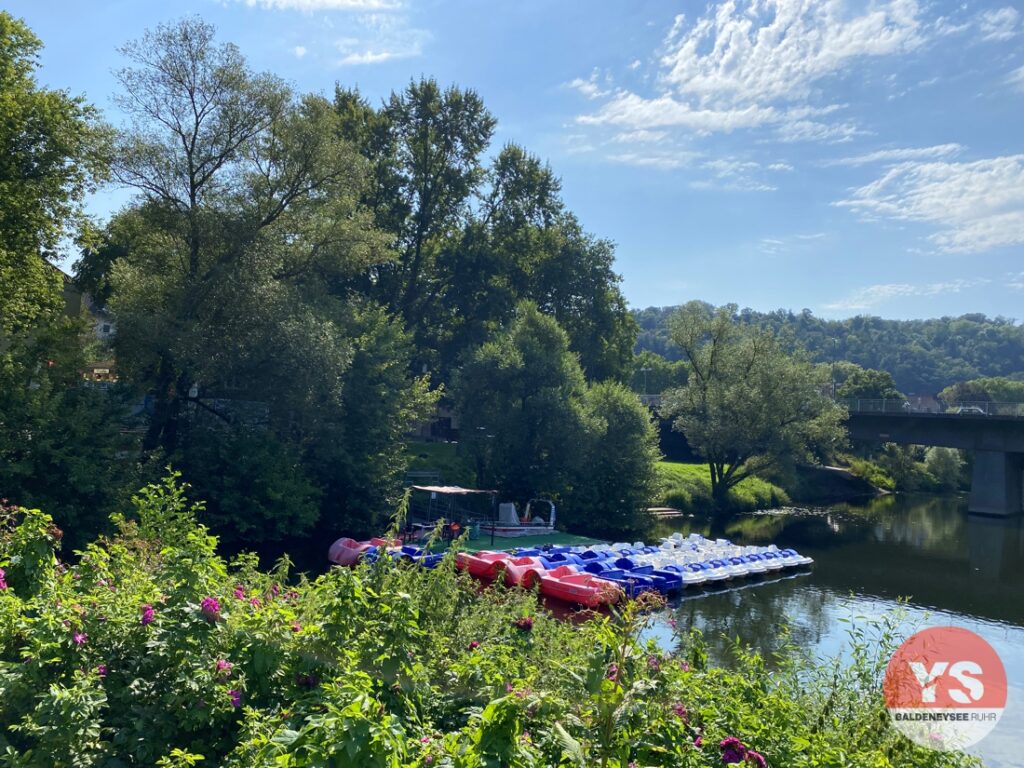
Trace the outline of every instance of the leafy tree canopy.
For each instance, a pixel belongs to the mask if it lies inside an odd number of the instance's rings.
[[[862,368],[852,364],[846,364],[842,383],[837,387],[836,396],[841,399],[903,399],[904,395],[897,389],[892,376],[889,372]]]
[[[949,404],[974,401],[997,402],[1024,402],[1024,380],[1014,379],[1003,377],[984,377],[954,384],[944,389],[939,393],[939,397],[945,402]]]
[[[976,314],[921,320],[890,320],[869,316],[859,316],[843,320],[828,320],[816,317],[807,309],[799,313],[783,310],[766,313],[745,309],[736,313],[737,320],[744,324],[771,329],[775,333],[788,332],[806,349],[810,359],[815,362],[849,361],[867,369],[887,371],[892,375],[897,389],[909,395],[935,394],[947,386],[981,376],[991,377],[1020,375],[1024,358],[1024,327],[1010,319]],[[633,313],[641,328],[636,349],[653,351],[670,360],[682,359],[684,353],[672,342],[669,322],[677,307],[639,309]]]
[[[843,439],[842,412],[826,396],[828,370],[811,365],[798,351],[790,351],[771,331],[736,322],[734,305],[713,310],[698,302],[691,302],[680,309],[671,322],[671,339],[683,352],[688,372],[686,385],[665,392],[661,413],[673,422],[674,428],[684,433],[691,447],[709,463],[713,498],[721,504],[730,488],[753,472],[794,461],[808,460],[835,447]]]

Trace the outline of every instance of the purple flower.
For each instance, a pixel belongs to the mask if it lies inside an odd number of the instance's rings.
[[[698,749],[702,748],[703,742],[702,736],[698,735],[694,740],[694,747]]]
[[[672,708],[672,710],[677,717],[684,721],[684,722],[688,720],[688,713],[685,707],[680,703],[676,703]]]
[[[271,586],[271,593],[275,598],[280,594],[280,586],[276,583]]]
[[[234,598],[241,600],[245,599],[245,594],[243,586],[237,584],[234,589],[233,594]]]
[[[104,664],[99,664],[96,668],[96,672],[101,678],[106,677],[108,673],[108,667]]]
[[[613,663],[614,664],[609,665],[606,675],[607,679],[613,682],[618,682],[619,678],[619,669],[617,665]]]
[[[421,743],[426,744],[430,742],[430,737],[428,736],[421,736],[419,740]]]
[[[427,765],[432,765],[434,761],[434,757],[431,755],[427,755],[424,759],[424,763]]]
[[[229,661],[222,659],[218,659],[216,663],[216,668],[221,677],[225,678],[229,677],[234,665]]]
[[[734,737],[728,737],[720,742],[719,746],[722,752],[722,762],[725,764],[736,764],[744,761],[748,751],[745,745],[738,739]]]
[[[260,608],[262,604],[258,597],[254,597],[249,600],[250,605],[256,608]]]
[[[648,656],[648,668],[650,671],[655,673],[660,672],[661,668],[661,661],[659,657],[655,655]]]
[[[472,651],[479,647],[480,645],[479,641],[474,640],[473,639],[468,646],[468,651]]]
[[[512,625],[521,631],[526,632],[532,631],[533,626],[533,621],[532,617],[526,616],[515,620]]]
[[[0,591],[7,590],[8,586],[5,580],[6,575],[4,569],[0,568]]]
[[[149,604],[144,604],[141,608],[141,619],[140,619],[142,626],[146,626],[154,621],[154,608]]]
[[[312,689],[318,686],[319,682],[318,678],[314,675],[306,675],[298,673],[296,675],[296,683],[298,686]]]
[[[753,750],[748,750],[746,754],[746,761],[748,763],[756,768],[767,768],[767,762],[763,755]]]
[[[73,641],[77,646],[82,646],[86,643],[87,639],[87,634],[83,632],[75,632],[73,635]]]
[[[690,670],[690,666],[687,661],[683,661],[681,664],[681,670],[684,672],[689,672]]]
[[[233,708],[239,708],[241,704],[242,695],[240,691],[232,689],[228,691],[228,694]]]
[[[301,631],[302,627],[300,623],[298,622],[293,622],[291,625],[291,630],[293,633],[297,633]]]
[[[220,613],[221,607],[219,602],[216,598],[208,596],[201,601],[201,611],[204,617],[208,620],[215,623],[220,617]]]

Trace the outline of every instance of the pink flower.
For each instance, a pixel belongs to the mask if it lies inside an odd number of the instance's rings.
[[[515,690],[513,685],[511,683],[507,683],[506,685],[506,689],[507,693],[511,693]]]
[[[276,583],[271,586],[271,593],[275,598],[280,594],[280,586]]]
[[[419,740],[421,743],[426,744],[430,742],[430,737],[428,736],[421,736]]]
[[[256,608],[260,608],[262,604],[258,597],[254,597],[249,600],[250,605]]]
[[[206,619],[212,622],[219,620],[221,607],[219,602],[216,598],[208,596],[201,601],[201,612]]]
[[[675,715],[679,718],[685,722],[688,718],[688,714],[686,708],[680,703],[676,703],[672,709]]]
[[[725,764],[734,764],[744,762],[748,752],[747,747],[738,739],[734,737],[729,737],[722,740],[719,745],[722,752],[722,762]]]
[[[241,704],[242,695],[240,691],[232,689],[228,691],[228,694],[233,708],[239,708]]]
[[[431,765],[434,761],[434,757],[431,755],[427,755],[424,759],[424,763],[427,765]]]
[[[687,661],[683,661],[681,664],[681,670],[684,672],[689,672],[690,670],[690,666]]]
[[[293,633],[297,633],[301,631],[302,627],[300,623],[298,622],[293,622],[291,625],[291,630]]]
[[[217,671],[225,678],[230,675],[234,665],[229,661],[222,659],[218,659],[216,666]]]
[[[472,651],[479,647],[480,645],[479,641],[474,640],[469,643],[468,647],[468,651]]]
[[[87,634],[82,632],[75,632],[73,635],[73,641],[76,645],[81,646],[85,644],[87,640]]]
[[[146,626],[154,621],[154,608],[149,604],[144,604],[141,608],[141,619],[140,619],[142,626]]]
[[[613,682],[618,682],[619,678],[619,669],[617,665],[613,663],[614,664],[609,665],[606,675],[607,679]]]
[[[7,590],[8,586],[5,580],[6,575],[4,569],[0,568],[0,591]]]
[[[702,736],[698,735],[694,740],[694,747],[699,749],[701,748],[703,743]]]
[[[96,672],[101,678],[106,677],[108,673],[108,667],[104,664],[99,664],[96,668]]]
[[[746,754],[746,762],[756,768],[767,768],[767,762],[763,755],[753,750],[748,750]]]
[[[233,596],[237,599],[242,600],[245,598],[245,594],[244,589],[241,585],[236,585],[233,592]]]

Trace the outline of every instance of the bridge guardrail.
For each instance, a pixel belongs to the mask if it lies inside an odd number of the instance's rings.
[[[1024,403],[1013,403],[978,401],[964,401],[947,404],[945,408],[925,407],[903,399],[851,399],[838,399],[836,402],[846,407],[850,413],[885,414],[929,413],[974,416],[998,416],[1024,418]]]

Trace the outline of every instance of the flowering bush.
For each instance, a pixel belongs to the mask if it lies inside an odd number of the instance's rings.
[[[889,729],[882,706],[878,672],[885,659],[885,641],[877,643],[877,657],[856,654],[852,667],[810,666],[794,659],[770,671],[759,657],[741,651],[735,671],[709,668],[699,637],[683,638],[673,655],[637,640],[653,607],[648,598],[630,603],[619,613],[574,623],[556,620],[539,607],[532,592],[494,588],[482,592],[448,560],[431,572],[384,559],[355,569],[335,569],[313,580],[290,574],[287,561],[264,573],[250,555],[227,562],[216,553],[216,542],[197,521],[174,478],[139,492],[132,515],[116,519],[118,534],[86,547],[71,565],[59,560],[59,537],[45,514],[31,509],[5,513],[0,529],[0,764],[19,767],[224,765],[233,768],[338,766],[471,768],[563,766],[719,768],[726,764],[780,768],[976,765],[968,758],[918,749]]]

